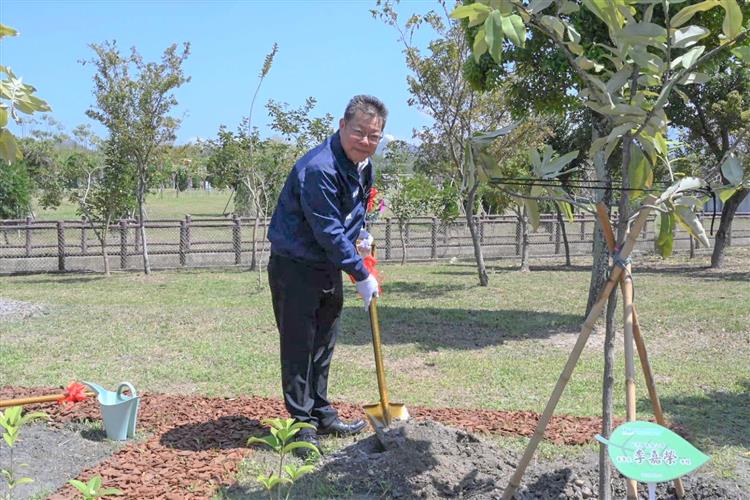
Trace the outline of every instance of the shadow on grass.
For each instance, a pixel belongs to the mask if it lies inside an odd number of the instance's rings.
[[[217,449],[224,449],[247,448],[247,438],[252,436],[259,437],[267,434],[268,430],[257,420],[241,416],[225,416],[211,421],[187,424],[178,426],[164,433],[160,439],[160,443],[166,447],[176,449],[194,451]]]
[[[750,379],[740,380],[742,389],[740,393],[719,391],[713,391],[701,396],[673,397],[661,397],[662,407],[672,422],[683,426],[688,430],[690,440],[707,441],[718,447],[725,446],[739,446],[746,449],[750,447]],[[648,397],[638,401],[638,405],[641,411],[651,411],[651,405]]]
[[[29,284],[59,284],[63,285],[70,284],[88,284],[106,279],[105,274],[91,273],[87,273],[83,275],[78,274],[68,276],[61,273],[52,273],[43,275],[35,274],[36,275],[28,274],[24,275],[18,274],[17,279]]]
[[[414,308],[378,306],[382,340],[383,344],[413,343],[427,351],[443,348],[452,349],[480,349],[488,346],[501,345],[508,341],[531,339],[545,339],[560,333],[577,335],[582,318],[579,314],[565,314],[527,310],[483,310],[432,308],[426,307]],[[342,314],[341,327],[338,343],[353,345],[366,345],[371,343],[371,333],[368,315],[359,307],[346,307]]]

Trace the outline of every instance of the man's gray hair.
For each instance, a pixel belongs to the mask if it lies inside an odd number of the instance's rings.
[[[388,111],[384,103],[374,96],[368,95],[357,95],[350,100],[344,112],[344,121],[350,121],[357,111],[370,116],[376,116],[382,119],[383,127],[385,127]]]

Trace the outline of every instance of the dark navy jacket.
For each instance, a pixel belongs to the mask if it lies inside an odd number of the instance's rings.
[[[271,242],[271,252],[315,265],[332,266],[345,271],[359,281],[367,278],[369,274],[356,250],[355,242],[364,223],[367,198],[373,183],[373,167],[370,161],[364,169],[364,186],[360,183],[357,166],[347,158],[342,147],[338,131],[323,143],[307,153],[295,164],[284,185],[270,223],[268,237]]]

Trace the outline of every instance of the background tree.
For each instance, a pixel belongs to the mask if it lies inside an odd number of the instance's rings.
[[[127,217],[134,209],[136,205],[135,172],[129,165],[117,163],[119,155],[106,151],[86,149],[86,145],[82,145],[68,156],[65,162],[64,174],[70,186],[68,199],[77,206],[77,211],[92,229],[101,247],[105,276],[110,275],[108,248],[108,237],[111,224],[118,219]],[[112,142],[95,140],[106,147],[112,147]]]
[[[744,175],[750,174],[748,151],[750,143],[750,78],[750,69],[737,57],[729,53],[711,65],[711,79],[705,83],[684,88],[680,94],[673,95],[670,100],[670,116],[674,124],[682,130],[681,155],[692,158],[699,175],[719,180],[722,185],[732,184],[720,169],[725,156],[731,151],[735,152]],[[725,190],[721,194],[721,219],[715,236],[710,267],[721,268],[729,232],[737,209],[750,191],[747,186],[741,185],[736,189]]]
[[[86,111],[87,115],[103,124],[109,132],[104,149],[109,163],[133,169],[136,181],[135,192],[139,216],[139,231],[142,244],[143,267],[146,274],[151,273],[145,229],[144,197],[150,188],[155,164],[164,146],[173,142],[180,120],[168,115],[177,104],[174,91],[190,79],[183,72],[182,65],[189,54],[189,44],[185,43],[179,52],[176,43],[165,50],[159,63],[145,62],[134,47],[128,55],[122,55],[114,40],[100,44],[89,45],[97,56],[87,62],[95,65],[94,92],[97,105]]]
[[[385,194],[390,210],[398,222],[402,253],[401,265],[404,265],[406,260],[406,245],[405,234],[406,224],[415,217],[435,213],[441,200],[439,191],[427,176],[417,174],[412,176],[402,175],[397,176],[391,181]]]
[[[440,2],[440,12],[432,11],[424,15],[413,15],[402,25],[391,2],[379,2],[378,8],[372,11],[373,16],[379,18],[396,30],[403,45],[406,63],[412,74],[407,79],[410,95],[409,104],[417,106],[433,118],[433,124],[415,133],[420,142],[430,144],[434,150],[429,153],[448,160],[440,166],[449,178],[446,185],[454,187],[460,193],[461,207],[471,235],[480,286],[486,286],[489,282],[475,219],[481,180],[467,172],[465,162],[465,151],[470,137],[480,131],[498,129],[510,122],[510,113],[504,106],[501,92],[478,93],[472,88],[463,74],[463,64],[471,52],[471,48],[459,24],[449,19],[444,2]],[[439,37],[428,44],[428,55],[423,55],[414,43],[414,38],[419,29],[426,24]]]

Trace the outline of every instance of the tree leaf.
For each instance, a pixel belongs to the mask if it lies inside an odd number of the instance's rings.
[[[541,24],[553,31],[557,35],[558,39],[562,40],[565,31],[565,27],[561,21],[557,17],[546,15],[541,18]]]
[[[710,34],[710,31],[702,27],[695,25],[691,25],[684,28],[675,30],[672,36],[672,44],[673,48],[686,48],[692,46],[698,41]]]
[[[724,203],[740,188],[732,186],[728,186],[714,190],[719,194],[719,199]]]
[[[485,35],[485,39],[489,48],[489,52],[494,61],[498,64],[500,64],[502,60],[502,53],[503,33],[501,25],[502,20],[502,16],[499,11],[493,11],[491,15],[486,18],[484,25]]]
[[[750,65],[750,44],[745,46],[733,48],[731,52],[737,57],[742,60],[745,64]]]
[[[531,13],[537,13],[542,11],[547,8],[552,4],[554,0],[534,0],[529,4],[528,9]]]
[[[474,60],[479,65],[481,57],[489,48],[489,47],[486,41],[486,37],[484,28],[483,27],[478,30],[475,37],[472,49]]]
[[[636,190],[630,193],[636,199],[644,193],[641,190],[652,185],[653,181],[653,172],[651,166],[641,150],[634,142],[630,147],[630,161],[628,167],[629,188]]]
[[[3,24],[0,24],[0,38],[7,36],[16,36],[18,35],[18,31],[13,28],[10,27]]]
[[[672,212],[665,213],[663,212],[658,212],[655,222],[656,226],[655,231],[657,235],[654,242],[656,250],[660,256],[665,257],[671,256],[673,247],[674,213]]]
[[[690,72],[683,77],[678,83],[681,85],[700,84],[710,81],[711,77],[704,73],[694,72]]]
[[[457,19],[469,18],[469,25],[470,27],[478,25],[485,21],[491,11],[491,9],[486,5],[477,2],[472,4],[459,6],[450,13],[450,18]]]
[[[725,162],[721,166],[721,172],[728,182],[734,186],[739,186],[742,182],[744,174],[744,170],[738,158],[732,155],[727,158]]]
[[[671,27],[678,27],[684,24],[692,18],[696,13],[709,10],[719,5],[719,0],[704,0],[706,1],[684,7],[674,16],[670,20]]]
[[[675,214],[679,222],[683,224],[691,235],[707,248],[711,246],[705,231],[696,213],[692,211],[690,207],[679,204],[675,204]]]
[[[736,0],[721,0],[721,6],[725,11],[725,15],[722,26],[722,30],[724,34],[728,39],[732,39],[738,36],[742,30],[742,12]]]
[[[514,14],[512,15],[501,18],[502,28],[505,35],[512,43],[518,47],[525,47],[526,31],[524,23],[520,16]]]
[[[638,23],[630,23],[626,24],[622,31],[615,35],[615,38],[630,45],[648,45],[659,46],[667,41],[667,32],[665,28],[655,23],[640,22]]]
[[[705,46],[701,46],[694,47],[680,56],[673,60],[671,64],[672,70],[680,65],[687,69],[694,65],[697,60],[702,54],[705,50]]]

